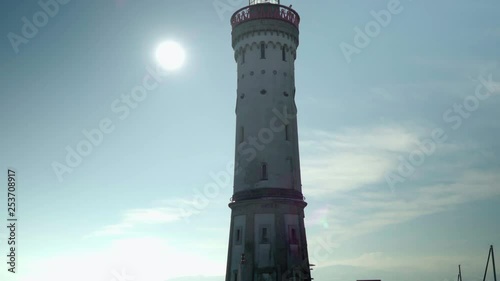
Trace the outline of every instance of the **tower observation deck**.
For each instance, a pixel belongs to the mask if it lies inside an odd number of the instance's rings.
[[[233,28],[242,23],[253,20],[264,19],[273,19],[282,20],[290,23],[298,29],[300,20],[299,14],[289,7],[281,5],[279,0],[251,0],[249,6],[242,8],[235,12],[231,18],[231,24]]]

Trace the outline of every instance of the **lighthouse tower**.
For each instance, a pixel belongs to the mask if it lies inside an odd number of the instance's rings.
[[[295,98],[295,77],[294,64],[299,43],[299,15],[292,8],[280,5],[279,0],[250,0],[249,5],[235,12],[231,17],[232,33],[232,45],[237,66],[236,141],[234,187],[234,193],[229,204],[231,211],[231,218],[226,276],[226,281],[295,280],[311,280],[304,222],[304,209],[306,205],[301,188],[297,125]]]

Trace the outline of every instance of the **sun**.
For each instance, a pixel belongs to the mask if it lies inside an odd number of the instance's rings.
[[[179,43],[172,41],[166,41],[159,44],[156,50],[156,54],[155,54],[157,62],[160,66],[166,70],[171,71],[179,69],[184,63],[185,59],[185,52],[183,48]]]

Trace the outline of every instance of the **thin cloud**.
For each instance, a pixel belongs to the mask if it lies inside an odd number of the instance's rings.
[[[174,223],[192,215],[194,213],[187,212],[183,209],[179,207],[174,207],[172,206],[168,206],[148,208],[131,209],[126,211],[122,214],[122,219],[119,223],[106,226],[99,230],[92,233],[86,237],[121,235],[131,230],[140,225],[149,224],[161,224]],[[185,200],[179,199],[179,204],[175,206],[178,206],[185,203]]]
[[[420,217],[454,209],[463,204],[486,199],[500,197],[500,189],[497,184],[500,180],[500,171],[482,171],[472,170],[466,172],[453,183],[447,184],[435,184],[418,186],[407,192],[404,197],[396,194],[385,192],[362,192],[342,196],[341,202],[347,202],[342,204],[333,204],[328,206],[327,218],[332,230],[326,230],[311,239],[313,244],[319,239],[329,236],[339,245],[348,240],[380,230],[388,226],[403,223]]]
[[[389,192],[384,176],[397,166],[397,156],[407,154],[416,148],[416,143],[425,136],[428,130],[419,128],[411,130],[397,126],[369,129],[353,129],[345,130],[340,133],[332,133],[317,131],[305,135],[305,143],[301,145],[304,157],[302,164],[302,173],[307,197],[312,197],[317,200],[329,200],[319,208],[310,210],[308,226],[320,226],[323,230],[311,236],[311,245],[313,249],[319,245],[321,240],[336,241],[331,247],[337,247],[354,238],[375,232],[389,226],[399,224],[425,216],[455,209],[461,205],[476,201],[499,197],[500,171],[492,169],[486,170],[481,168],[482,162],[472,157],[477,152],[475,145],[456,142],[452,144],[441,144],[432,156],[432,159],[425,163],[404,186],[393,193]],[[457,157],[461,157],[462,161],[457,161]]]
[[[314,131],[304,134],[301,144],[302,157],[301,164],[302,177],[307,188],[306,195],[320,198],[325,195],[333,195],[337,193],[357,189],[367,185],[377,183],[383,180],[386,172],[397,165],[395,154],[409,151],[418,144],[419,130],[410,131],[399,126],[368,129],[362,128],[345,130],[339,133],[333,133],[322,131]]]

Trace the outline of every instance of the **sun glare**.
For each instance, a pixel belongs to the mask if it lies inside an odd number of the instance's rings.
[[[161,43],[156,50],[156,59],[158,64],[163,68],[170,71],[176,70],[180,68],[184,64],[185,58],[185,52],[183,48],[179,43],[171,41],[167,41]]]

